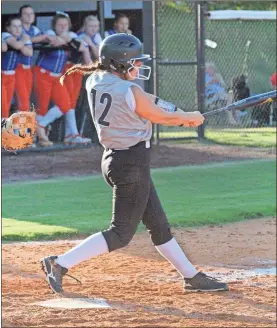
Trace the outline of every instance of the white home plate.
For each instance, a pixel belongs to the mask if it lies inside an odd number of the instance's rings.
[[[34,305],[38,305],[44,307],[56,308],[71,309],[92,308],[96,308],[100,309],[111,308],[111,307],[104,299],[82,298],[63,298],[59,299],[53,299],[45,301],[34,303]]]

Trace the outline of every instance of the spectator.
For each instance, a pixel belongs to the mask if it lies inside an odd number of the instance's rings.
[[[228,97],[225,88],[225,84],[223,79],[220,73],[217,72],[214,63],[210,63],[212,62],[206,64],[205,69],[205,91],[206,103],[207,109],[223,105],[225,105]]]
[[[113,34],[120,33],[125,33],[132,34],[132,32],[129,28],[129,17],[126,15],[122,13],[121,13],[116,14],[116,15],[113,28],[105,32],[105,37],[106,37]]]
[[[88,15],[84,20],[84,23],[82,28],[81,29],[77,34],[88,44],[91,50],[92,58],[95,60],[99,59],[98,58],[98,52],[100,44],[102,41],[102,39],[99,33],[100,23],[97,17],[92,15]]]
[[[22,25],[21,21],[19,17],[12,17],[7,21],[6,28],[6,32],[2,33],[2,44],[5,43],[10,47],[6,52],[3,52],[2,59],[2,71],[1,75],[2,79],[2,118],[8,118],[12,99],[14,93],[15,87],[15,71],[18,65],[19,58],[20,54],[24,54],[26,56],[31,57],[33,54],[32,44],[29,36],[22,33]]]
[[[71,107],[71,100],[66,87],[60,84],[59,79],[65,68],[66,63],[68,59],[69,52],[61,48],[56,50],[41,52],[37,60],[37,64],[34,68],[35,89],[38,102],[38,113],[37,117],[38,121],[37,133],[39,138],[40,145],[45,146],[49,146],[53,144],[48,138],[45,129],[52,122],[64,115],[65,115],[65,135],[64,142],[73,144],[80,143],[86,143],[90,141],[89,139],[84,139],[80,137],[77,129],[75,113],[75,109]],[[45,33],[52,38],[51,43],[61,47],[67,45],[83,53],[84,57],[87,57],[89,53],[83,41],[78,41],[77,34],[70,32],[71,24],[70,17],[65,13],[61,12],[57,12],[52,21],[52,29]],[[54,102],[55,106],[48,110],[50,99]]]

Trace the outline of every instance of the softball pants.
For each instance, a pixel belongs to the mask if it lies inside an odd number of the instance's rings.
[[[113,202],[112,221],[109,229],[102,232],[107,243],[110,252],[119,248],[126,246],[132,239],[141,220],[148,230],[150,234],[153,244],[156,246],[166,243],[173,238],[167,218],[162,207],[150,174],[150,158],[151,148],[145,148],[145,142],[141,142],[127,150],[116,150],[108,149],[104,151],[102,159],[102,172],[105,180],[113,189]]]

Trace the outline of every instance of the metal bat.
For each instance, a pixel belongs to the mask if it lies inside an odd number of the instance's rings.
[[[205,118],[224,111],[239,110],[246,109],[246,108],[266,103],[269,103],[273,101],[276,101],[277,97],[277,93],[276,90],[274,90],[269,92],[253,96],[236,102],[227,106],[208,112],[204,113],[203,115]]]

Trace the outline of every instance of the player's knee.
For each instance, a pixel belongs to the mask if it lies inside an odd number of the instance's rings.
[[[155,226],[153,229],[149,230],[149,231],[151,238],[152,241],[155,246],[158,246],[163,244],[169,241],[173,238],[170,227],[169,223],[165,223]]]
[[[131,231],[120,231],[115,227],[111,227],[111,228],[102,232],[104,237],[106,240],[108,247],[109,251],[111,252],[117,249],[122,248],[128,245],[132,239],[134,235],[135,232]]]

